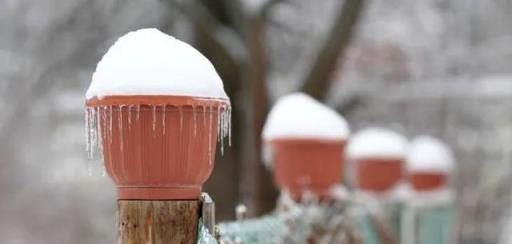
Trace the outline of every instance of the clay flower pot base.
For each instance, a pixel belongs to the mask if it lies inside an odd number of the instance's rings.
[[[369,191],[379,193],[383,193],[392,189],[402,179],[403,165],[403,159],[381,159],[368,158],[364,159],[355,159],[355,187],[361,190]]]
[[[313,194],[320,199],[329,199],[331,187],[341,182],[343,173],[343,150],[345,145],[345,141],[333,141],[313,139],[280,139],[270,141],[273,148],[274,176],[277,186],[281,189],[286,189],[294,200],[299,201],[308,192]]]
[[[202,185],[212,172],[217,140],[224,138],[229,132],[229,117],[230,107],[227,101],[187,97],[165,96],[128,96],[126,97],[109,97],[99,100],[91,100],[87,101],[88,111],[88,143],[91,149],[96,144],[103,149],[105,167],[108,174],[116,184],[119,199],[149,199],[153,200],[182,199],[198,199],[201,192]]]
[[[447,185],[447,174],[440,172],[410,172],[408,176],[409,181],[414,190],[419,191],[430,191],[443,188]]]

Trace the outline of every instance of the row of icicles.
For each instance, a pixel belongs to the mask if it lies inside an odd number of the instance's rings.
[[[104,133],[107,128],[109,134],[108,138],[110,138],[109,143],[112,143],[112,129],[114,125],[113,116],[115,112],[119,113],[117,124],[119,131],[120,140],[123,141],[123,113],[128,113],[128,129],[131,129],[132,120],[138,121],[140,118],[141,105],[109,105],[111,106],[86,107],[85,114],[86,144],[86,148],[89,159],[94,159],[96,153],[102,154],[103,148],[103,140],[106,140],[106,135],[102,135],[102,128]],[[209,151],[209,160],[212,164],[212,135],[213,119],[214,110],[217,109],[217,140],[221,145],[221,152],[223,155],[224,147],[224,139],[228,137],[228,145],[231,146],[231,106],[224,104],[215,108],[213,105],[196,106],[192,106],[194,135],[196,135],[197,127],[197,113],[203,112],[203,127],[208,126]],[[156,133],[156,126],[158,122],[162,122],[162,128],[161,133],[165,134],[165,121],[166,107],[172,105],[151,105],[152,115],[152,123],[153,133]],[[177,106],[180,118],[180,133],[183,127],[183,106]],[[157,121],[157,108],[161,108],[161,121]],[[121,151],[123,151],[123,143],[120,143],[121,147]],[[128,107],[127,112],[122,108]],[[135,113],[131,112],[135,107]],[[205,124],[208,119],[208,125]],[[101,121],[104,123],[100,126]]]

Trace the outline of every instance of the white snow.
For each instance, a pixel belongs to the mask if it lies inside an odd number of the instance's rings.
[[[373,127],[362,130],[355,134],[351,139],[347,147],[347,156],[351,158],[401,158],[406,156],[407,140],[403,136],[393,131],[381,128]]]
[[[280,98],[273,107],[268,116],[263,130],[262,137],[265,141],[276,139],[312,139],[341,140],[346,139],[349,135],[349,126],[343,117],[330,108],[307,95],[302,93],[293,93]]]
[[[362,202],[366,201],[370,199],[377,200],[382,203],[389,202],[398,202],[405,201],[409,200],[413,191],[411,186],[406,182],[403,181],[398,183],[391,189],[383,192],[379,191],[375,191],[362,189],[356,189],[354,193],[358,198],[363,197]]]
[[[332,186],[329,191],[329,195],[334,199],[339,201],[343,201],[349,199],[350,195],[350,193],[346,187],[344,185],[340,184],[335,184],[337,185]]]
[[[449,147],[441,141],[433,137],[424,135],[416,138],[410,144],[407,155],[407,170],[410,172],[441,172],[446,173],[452,170],[454,162],[453,155]]]
[[[86,94],[87,100],[96,97],[101,99],[106,96],[121,95],[163,95],[192,96],[196,97],[228,99],[223,87],[222,81],[210,61],[190,45],[161,32],[156,29],[142,29],[128,33],[118,39],[109,49],[98,64],[92,78],[92,82]]]
[[[420,207],[425,206],[434,206],[442,204],[448,204],[454,201],[455,195],[453,190],[447,187],[444,187],[439,189],[428,191],[412,191],[408,199],[408,204],[412,206]]]
[[[401,182],[396,185],[391,192],[391,198],[396,199],[400,201],[406,201],[410,196],[412,191],[412,187],[408,183],[404,181],[405,182]]]

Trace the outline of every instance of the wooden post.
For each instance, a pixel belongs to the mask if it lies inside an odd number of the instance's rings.
[[[200,200],[147,201],[141,200],[119,200],[117,217],[118,219],[118,243],[123,244],[174,244],[172,243],[195,244],[197,241],[198,227],[198,221],[200,212],[201,204]]]

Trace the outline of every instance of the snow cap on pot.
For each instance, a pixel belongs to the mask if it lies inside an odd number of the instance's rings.
[[[407,158],[407,169],[408,179],[413,188],[417,191],[421,191],[438,190],[447,186],[452,171],[454,166],[454,160],[453,155],[449,147],[445,143],[433,137],[424,135],[416,138],[412,141],[408,149]]]
[[[158,95],[185,96],[229,100],[224,90],[222,81],[211,62],[198,51],[188,44],[153,28],[130,32],[120,37],[100,60],[92,77],[92,82],[86,93],[86,100],[101,99],[107,96]]]
[[[155,29],[141,29],[122,36],[109,49],[98,64],[90,86],[86,94],[86,109],[87,143],[91,157],[95,147],[102,148],[106,171],[116,184],[119,199],[197,199],[201,191],[201,186],[212,172],[217,139],[221,141],[222,148],[224,138],[230,135],[230,102],[223,88],[222,81],[208,59],[191,46]]]
[[[327,196],[330,189],[341,182],[344,146],[349,135],[349,126],[343,117],[330,108],[307,95],[302,93],[294,93],[283,97],[278,100],[268,115],[262,134],[264,155],[267,166],[273,167],[276,184],[283,190],[287,190],[295,199],[299,199],[306,191],[321,197]]]
[[[353,172],[352,179],[355,186],[360,190],[374,192],[387,192],[393,189],[402,179],[402,171],[406,153],[407,143],[406,139],[400,134],[390,130],[376,127],[372,127],[360,131],[352,137],[347,148],[347,158],[351,161]]]

